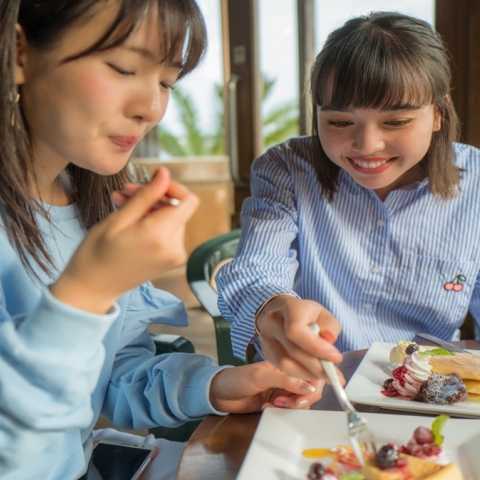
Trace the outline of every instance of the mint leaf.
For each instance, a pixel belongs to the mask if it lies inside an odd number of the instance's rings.
[[[420,352],[418,353],[421,355],[438,355],[453,356],[456,354],[442,348],[434,348],[436,349],[431,349]]]
[[[432,425],[431,429],[434,436],[434,441],[436,445],[442,445],[443,441],[443,435],[441,435],[441,432],[443,428],[445,423],[450,417],[447,415],[441,415],[434,419],[432,423]]]

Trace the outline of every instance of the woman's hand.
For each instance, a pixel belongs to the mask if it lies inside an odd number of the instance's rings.
[[[299,299],[291,295],[284,295],[273,298],[265,305],[257,316],[256,322],[262,347],[262,352],[266,359],[283,371],[291,375],[308,380],[326,378],[318,358],[337,362],[341,361],[342,357],[340,353],[333,345],[340,332],[340,324],[330,312],[317,302]],[[309,324],[317,323],[320,328],[320,336],[312,332]],[[339,371],[341,381],[344,381],[343,376]]]
[[[296,409],[308,409],[310,405],[320,399],[323,391],[324,381],[320,380],[309,382],[288,375],[280,371],[267,361],[253,364],[225,369],[216,374],[212,380],[210,391],[210,401],[216,410],[232,413],[248,413],[258,411],[267,406]]]
[[[122,192],[114,192],[112,200],[122,205],[120,209],[92,228],[73,256],[65,270],[51,289],[52,294],[60,300],[75,307],[96,313],[105,313],[120,295],[146,281],[157,277],[165,271],[182,264],[186,259],[184,236],[186,224],[198,205],[198,199],[184,186],[171,180],[169,171],[162,166],[148,185],[138,188],[127,200]],[[164,206],[154,208],[165,194],[181,201],[179,206]]]

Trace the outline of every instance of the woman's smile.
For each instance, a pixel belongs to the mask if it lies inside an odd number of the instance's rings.
[[[346,157],[354,169],[360,173],[369,174],[369,175],[381,173],[390,167],[392,163],[399,157],[395,157],[388,158],[372,157]]]

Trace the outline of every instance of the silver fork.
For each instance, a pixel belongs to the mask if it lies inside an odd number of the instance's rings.
[[[376,450],[374,438],[372,433],[365,418],[358,413],[349,400],[339,378],[332,362],[320,359],[321,365],[330,381],[333,389],[340,404],[347,414],[348,431],[351,445],[354,453],[360,465],[364,466],[364,458],[362,450],[375,454]],[[321,332],[319,326],[315,323],[309,325],[312,331],[317,335]]]
[[[143,185],[147,184],[151,179],[145,166],[146,165],[127,163],[127,173],[128,177],[131,182],[136,184]],[[160,203],[162,203],[166,205],[177,206],[181,203],[178,199],[166,196],[165,196],[160,199]]]

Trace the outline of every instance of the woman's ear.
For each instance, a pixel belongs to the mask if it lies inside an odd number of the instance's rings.
[[[18,86],[25,82],[25,68],[27,53],[27,40],[23,28],[17,23],[15,28],[16,34],[16,50],[15,73],[15,82]]]

